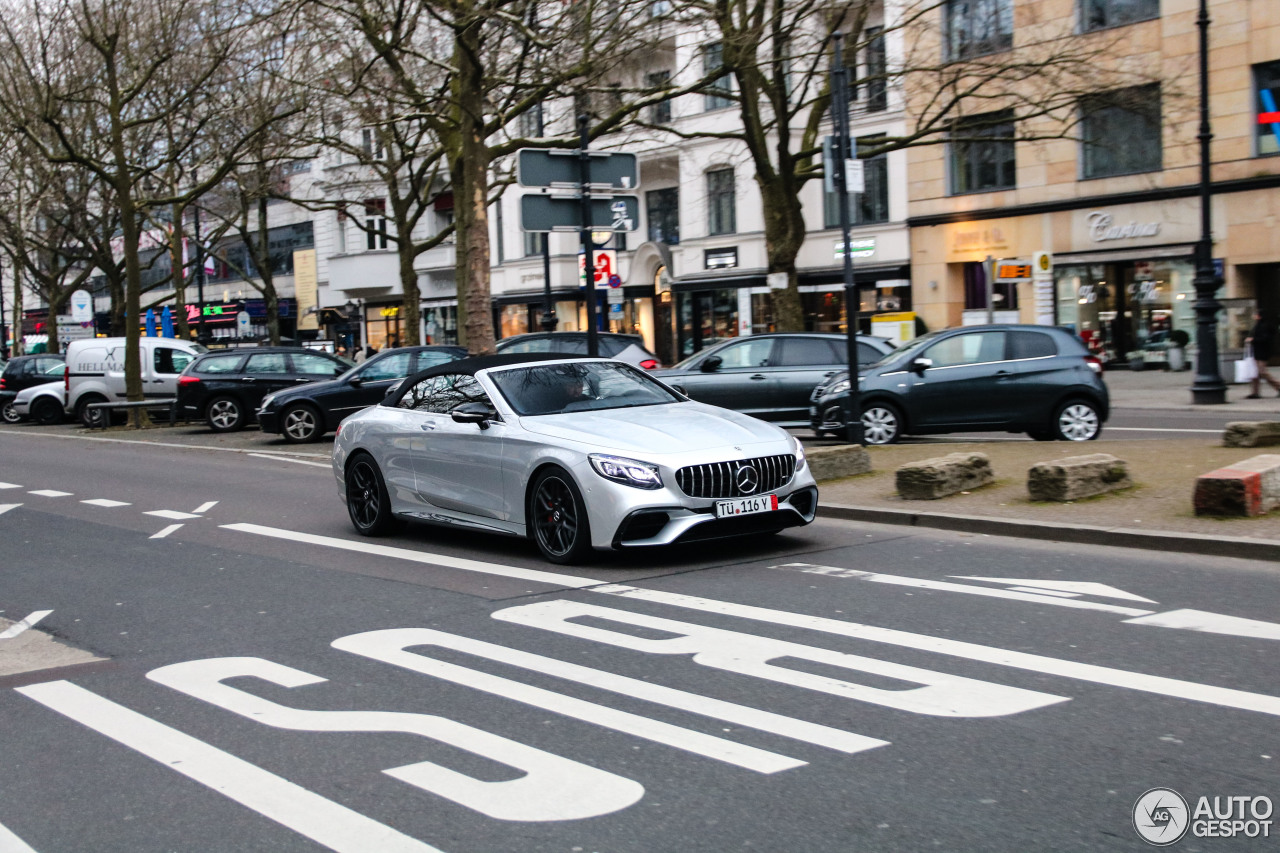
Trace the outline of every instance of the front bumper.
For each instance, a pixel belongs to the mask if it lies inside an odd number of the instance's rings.
[[[770,512],[723,518],[715,518],[714,500],[710,506],[693,509],[684,506],[656,507],[635,510],[627,515],[615,530],[611,544],[614,549],[665,545],[770,532],[805,525],[814,520],[818,503],[818,491],[815,485],[804,485],[785,494],[778,493],[778,509]]]
[[[280,434],[278,413],[274,411],[260,410],[255,413],[261,431],[271,433]]]

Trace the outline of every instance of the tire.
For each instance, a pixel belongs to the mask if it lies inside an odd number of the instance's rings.
[[[312,406],[305,404],[295,404],[287,408],[281,413],[280,420],[281,435],[290,443],[308,443],[318,441],[325,433],[323,417],[319,411]]]
[[[1093,403],[1080,399],[1065,401],[1056,411],[1051,426],[1052,435],[1056,440],[1075,441],[1097,440],[1102,430],[1102,421],[1097,409]]]
[[[77,401],[75,407],[76,420],[83,426],[87,428],[93,428],[101,426],[104,418],[108,417],[108,413],[103,410],[92,410],[87,407],[91,404],[107,402],[106,398],[98,394],[86,394]]]
[[[224,395],[213,398],[206,406],[206,420],[210,428],[215,432],[230,432],[242,429],[246,421],[246,416],[242,402],[233,397]]]
[[[0,412],[0,420],[7,424],[15,424],[20,422],[23,418],[17,411],[12,401],[4,404]]]
[[[345,477],[346,500],[349,516],[356,531],[363,536],[382,536],[398,530],[403,524],[392,512],[389,495],[382,475],[374,459],[368,453],[359,453],[350,460],[346,468]]]
[[[902,437],[902,416],[892,404],[876,402],[864,407],[861,415],[863,430],[863,443],[867,445],[885,445],[895,443]]]
[[[62,423],[65,417],[62,407],[56,400],[45,398],[34,400],[30,408],[30,414],[31,420],[40,425],[53,425]]]
[[[1056,439],[1052,432],[1038,429],[1036,430],[1029,430],[1027,433],[1028,437],[1036,441],[1052,441]]]
[[[530,534],[544,557],[552,563],[566,565],[580,562],[592,551],[589,525],[585,504],[578,488],[570,475],[561,468],[551,467],[541,471],[534,480],[529,492],[528,511]]]

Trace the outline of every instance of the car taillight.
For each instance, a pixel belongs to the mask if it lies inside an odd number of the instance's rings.
[[[6,387],[6,381],[1,375],[0,377],[0,390],[4,390]]]
[[[69,381],[70,375],[69,370],[64,371],[64,393],[69,393]]]
[[[192,385],[198,384],[202,381],[198,377],[192,376],[180,376],[178,382],[179,387],[191,386]]]
[[[1103,370],[1101,361],[1096,356],[1085,356],[1085,361],[1088,367],[1095,372],[1095,374],[1102,375]]]
[[[657,368],[661,365],[656,359],[644,359],[639,364],[641,368],[648,370],[652,370]]]

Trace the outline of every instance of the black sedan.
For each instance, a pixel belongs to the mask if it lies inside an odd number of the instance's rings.
[[[13,400],[17,393],[26,388],[62,379],[66,369],[64,354],[37,354],[15,357],[6,363],[0,375],[0,418],[6,423],[16,423],[23,419],[13,407]]]
[[[247,424],[265,396],[278,391],[319,380],[331,379],[347,371],[351,365],[325,353],[296,347],[255,347],[205,353],[188,365],[179,378],[177,397],[179,415],[189,419],[204,419],[214,432],[238,431]]]
[[[887,444],[909,435],[988,431],[1025,432],[1037,440],[1096,440],[1109,413],[1109,395],[1098,359],[1091,355],[1078,337],[1067,329],[1049,326],[994,325],[956,328],[921,336],[860,373],[858,394],[865,444]],[[850,387],[847,370],[813,390],[810,425],[819,436],[844,430],[843,412]]]
[[[263,432],[280,434],[290,443],[311,442],[334,430],[345,417],[359,410],[379,403],[391,387],[406,377],[431,367],[467,357],[467,350],[456,346],[417,346],[385,350],[334,379],[272,393],[263,399],[257,417]]]
[[[815,333],[776,333],[746,336],[726,341],[701,351],[668,370],[655,371],[654,375],[695,400],[748,414],[768,421],[790,425],[807,425],[810,396],[815,386],[848,366],[846,337],[842,335]],[[859,335],[857,339],[859,364],[870,364],[894,349],[889,339]]]

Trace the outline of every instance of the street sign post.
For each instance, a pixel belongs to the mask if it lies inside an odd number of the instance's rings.
[[[580,153],[577,149],[522,149],[518,152],[517,179],[522,187],[578,186],[580,179],[578,158]],[[636,155],[623,153],[588,152],[588,183],[593,187],[628,190],[638,186],[638,168]]]
[[[521,197],[521,229],[528,232],[565,231],[581,231],[581,213],[582,203],[579,196],[558,196],[530,194]],[[590,200],[591,221],[590,231],[635,231],[639,222],[639,196],[629,195],[601,196],[593,195]]]
[[[84,290],[76,290],[70,295],[71,317],[75,323],[87,323],[93,321],[93,306],[91,294]]]

